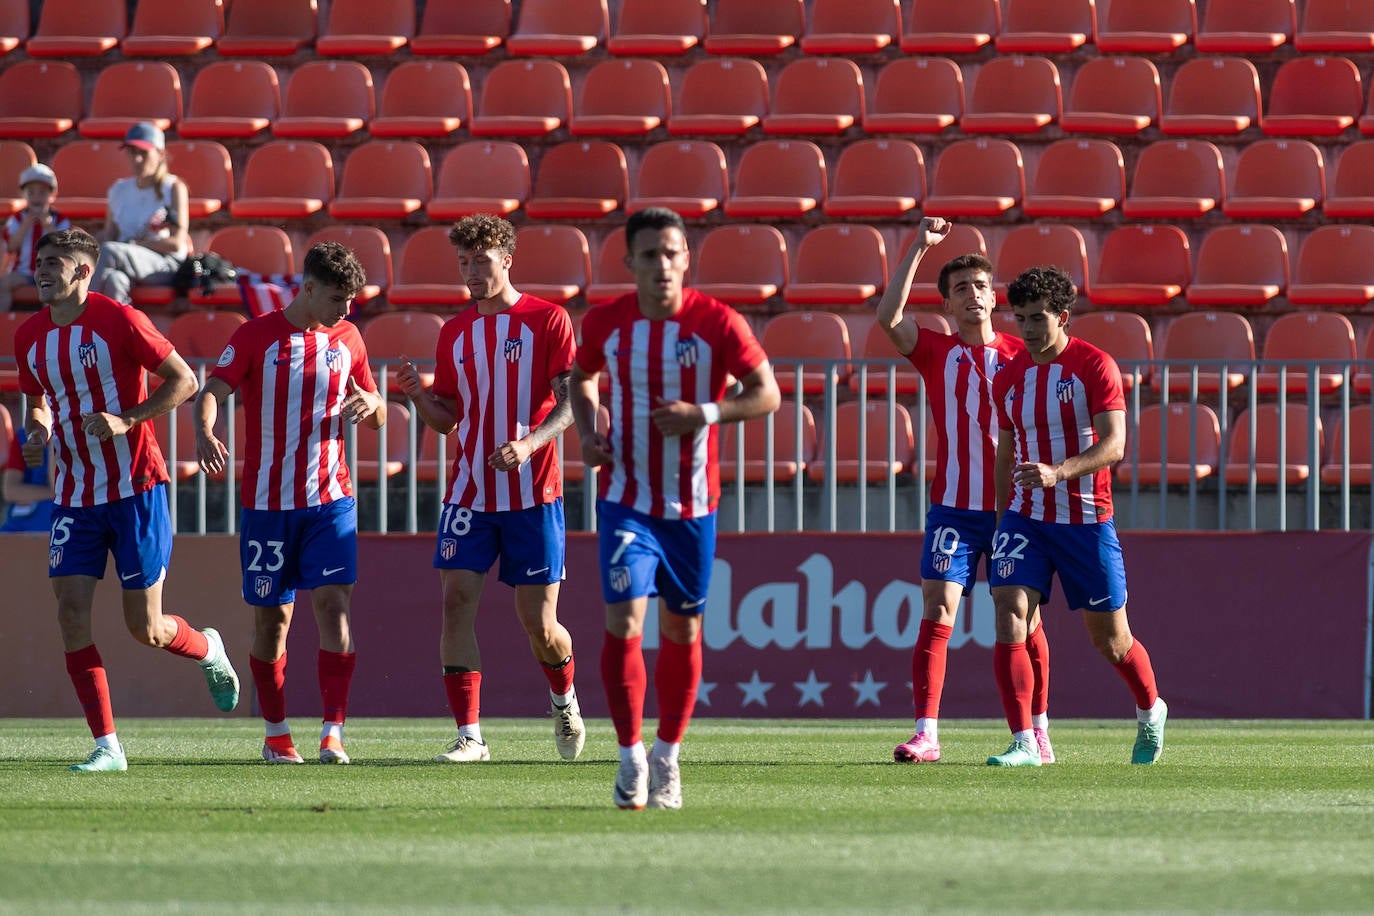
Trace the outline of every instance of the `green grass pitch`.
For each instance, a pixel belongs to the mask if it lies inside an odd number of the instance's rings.
[[[942,722],[945,761],[932,765],[894,765],[890,748],[910,733],[906,721],[696,719],[683,751],[684,810],[621,812],[611,805],[615,750],[609,723],[590,719],[588,747],[578,762],[557,760],[549,721],[494,719],[483,723],[493,762],[445,767],[427,762],[449,738],[453,724],[439,720],[358,719],[347,726],[351,767],[268,767],[256,759],[261,739],[256,721],[123,719],[119,727],[131,761],[128,773],[79,775],[65,769],[88,753],[89,738],[78,720],[0,720],[0,913],[283,913],[715,911],[736,912],[1366,912],[1374,910],[1374,725],[1368,722],[1170,721],[1165,756],[1154,768],[1128,765],[1133,722],[1064,719],[1051,727],[1059,763],[1039,769],[1001,771],[982,764],[1008,742],[1003,724],[987,720]],[[311,758],[318,725],[294,720],[299,747]]]

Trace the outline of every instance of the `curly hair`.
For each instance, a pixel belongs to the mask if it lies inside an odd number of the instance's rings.
[[[34,248],[35,252],[47,246],[55,248],[66,255],[93,265],[99,260],[100,244],[89,232],[79,228],[49,232],[42,236]]]
[[[1071,311],[1077,297],[1077,288],[1067,273],[1058,267],[1044,266],[1030,268],[1023,272],[1008,285],[1007,300],[1013,306],[1044,300],[1047,311],[1057,313]]]
[[[506,255],[513,255],[516,247],[516,234],[514,226],[508,221],[495,215],[482,213],[465,216],[452,227],[448,235],[450,241],[455,247],[476,252],[480,251],[497,250]]]
[[[304,276],[315,279],[326,285],[339,288],[352,297],[362,290],[366,283],[365,271],[351,250],[338,242],[328,241],[313,245],[306,254],[304,262]]]
[[[948,298],[949,292],[949,277],[955,272],[972,269],[984,271],[991,280],[993,273],[993,266],[989,259],[978,253],[972,252],[952,259],[942,266],[937,279],[937,287],[942,298]]]

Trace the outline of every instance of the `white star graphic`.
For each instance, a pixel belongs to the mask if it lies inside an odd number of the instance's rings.
[[[850,686],[856,691],[855,707],[861,706],[864,702],[871,702],[875,706],[880,706],[879,693],[886,686],[886,682],[875,682],[870,668],[866,673],[863,681],[851,682]]]
[[[809,702],[813,702],[819,707],[824,707],[823,692],[830,686],[830,682],[818,682],[813,668],[809,673],[806,682],[794,682],[794,686],[800,693],[798,707],[804,707]]]
[[[747,706],[752,702],[757,702],[761,707],[767,708],[766,692],[774,686],[772,682],[761,682],[757,670],[752,673],[750,681],[736,684],[744,694],[741,706]]]
[[[710,706],[710,693],[719,685],[715,682],[700,681],[698,686],[697,697],[698,702],[706,706]]]

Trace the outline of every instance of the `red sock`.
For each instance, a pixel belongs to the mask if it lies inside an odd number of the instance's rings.
[[[1158,693],[1154,674],[1148,653],[1142,643],[1137,639],[1121,661],[1113,666],[1130,687],[1137,707],[1141,709],[1150,709],[1158,697]]]
[[[998,687],[1007,722],[1012,732],[1028,731],[1032,728],[1030,708],[1030,700],[1033,682],[1033,671],[1024,643],[998,643],[994,646],[994,668]]]
[[[641,742],[644,700],[647,689],[647,675],[641,648],[642,636],[622,639],[607,632],[604,640],[601,658],[601,673],[610,713],[620,746],[630,746]]]
[[[113,733],[115,728],[106,672],[100,655],[95,645],[65,654],[66,666],[93,738],[98,738]]]
[[[457,673],[448,673],[443,675],[444,685],[451,711],[458,727],[475,724],[479,721],[481,671],[465,671]]]
[[[695,705],[702,669],[702,635],[698,633],[696,640],[688,646],[665,639],[661,640],[655,672],[655,683],[658,701],[659,719],[657,738],[668,743],[680,743],[685,735]]]
[[[1026,648],[1033,672],[1033,685],[1030,704],[1030,710],[1033,715],[1047,714],[1049,691],[1049,669],[1050,655],[1049,644],[1045,634],[1045,628],[1043,623],[1027,637]]]
[[[320,649],[318,653],[317,670],[323,708],[322,722],[333,724],[342,724],[345,720],[350,688],[356,662],[356,653],[337,653]]]
[[[565,695],[573,689],[574,673],[575,666],[573,655],[569,654],[566,660],[555,666],[541,663],[541,667],[548,682],[551,692],[557,695]]]
[[[178,627],[177,632],[170,644],[166,646],[164,650],[176,655],[193,659],[199,661],[205,659],[209,651],[209,644],[203,633],[193,628],[181,617],[174,615],[163,615],[168,619],[175,621]]]
[[[250,655],[249,660],[261,715],[265,721],[274,723],[286,721],[286,714],[284,688],[287,653],[283,652],[281,656],[274,661],[264,661]]]
[[[915,718],[938,718],[947,660],[948,641],[952,633],[952,627],[929,620],[922,620],[912,658],[912,684]]]

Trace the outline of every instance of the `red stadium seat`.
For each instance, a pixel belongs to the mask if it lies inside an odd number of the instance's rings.
[[[1112,0],[1097,36],[1096,44],[1100,53],[1136,53],[1160,55],[1172,53],[1192,41],[1197,28],[1196,8],[1193,0]]]
[[[511,0],[426,0],[418,34],[410,42],[411,53],[418,55],[433,55],[456,56],[485,54],[502,45],[510,33],[512,22]]]
[[[1325,216],[1333,218],[1365,218],[1374,217],[1374,141],[1366,140],[1349,145],[1341,153],[1335,165],[1335,173],[1331,183],[1331,191],[1324,204],[1323,209]]]
[[[1247,59],[1235,57],[1206,57],[1189,60],[1177,70],[1170,85],[1167,102],[1160,123],[1161,132],[1170,135],[1216,134],[1233,135],[1260,124],[1261,95],[1258,73],[1254,65]]]
[[[1110,231],[1103,244],[1097,265],[1097,273],[1088,295],[1093,305],[1134,308],[1152,308],[1167,305],[1177,298],[1189,284],[1192,275],[1188,236],[1178,226],[1127,224]]]
[[[625,55],[638,54],[655,57],[664,57],[684,54],[699,45],[706,35],[708,24],[707,6],[704,0],[621,0],[616,29],[606,43],[610,54]]]
[[[626,214],[653,206],[667,207],[687,219],[699,219],[720,208],[728,196],[727,160],[720,147],[708,141],[672,140],[654,144],[645,151],[639,167],[635,194],[625,205]]]
[[[1162,109],[1160,76],[1153,63],[1144,57],[1096,57],[1085,62],[1077,71],[1060,123],[1061,129],[1071,132],[1135,135],[1159,121]]]
[[[19,181],[20,174],[38,161],[33,148],[27,143],[21,140],[0,140],[0,189],[9,189],[0,191],[0,218],[4,218],[25,208],[28,203],[16,195],[20,192]]]
[[[937,285],[939,271],[944,263],[962,255],[974,253],[987,257],[988,249],[983,235],[976,227],[966,223],[956,222],[940,245],[937,255],[924,258],[918,265],[906,300],[911,304],[940,305],[944,302]],[[917,230],[912,229],[902,240],[899,250],[903,257],[914,241]]]
[[[1280,66],[1270,87],[1269,106],[1262,125],[1264,133],[1271,136],[1337,136],[1354,124],[1360,116],[1364,101],[1358,68],[1348,58],[1315,56],[1290,59]]]
[[[797,218],[823,205],[827,191],[826,166],[823,153],[814,143],[801,140],[766,140],[747,146],[740,160],[732,194],[725,204],[725,212],[729,217]]]
[[[8,64],[0,74],[0,136],[29,140],[58,137],[75,127],[80,120],[84,110],[81,76],[73,64],[58,60],[28,60]]]
[[[264,56],[290,56],[315,41],[318,28],[318,13],[316,0],[233,0],[227,16],[225,33],[216,43],[216,51],[223,56],[259,57]]]
[[[812,0],[809,26],[800,43],[803,53],[845,55],[879,53],[895,43],[901,36],[901,10],[899,0]]]
[[[208,360],[212,364],[220,356],[234,331],[248,319],[242,314],[234,312],[210,310],[197,310],[182,313],[174,318],[166,333],[167,338],[182,357],[188,360]]]
[[[770,114],[763,117],[762,127],[765,134],[841,134],[853,126],[862,124],[864,111],[864,90],[862,72],[853,61],[842,58],[801,58],[785,66],[777,77]]]
[[[866,333],[861,353],[862,359],[875,359],[896,360],[893,376],[893,391],[899,395],[914,395],[922,390],[919,373],[909,361],[897,353],[882,326],[875,321]],[[868,365],[866,372],[862,372],[859,366],[855,367],[848,386],[854,393],[866,388],[869,397],[885,397],[888,393],[888,373],[886,365]],[[910,313],[909,318],[923,331],[929,330],[942,334],[953,334],[951,326],[944,316],[937,313],[919,311]]]
[[[1010,141],[1002,139],[980,138],[956,141],[945,148],[936,164],[925,208],[925,215],[951,217],[988,217],[999,216],[1019,205],[1024,195],[1024,168],[1020,150]]]
[[[924,200],[926,189],[925,163],[920,148],[908,140],[871,138],[846,145],[836,164],[833,190],[822,206],[827,216],[895,219],[915,209]]]
[[[891,421],[888,403],[873,401],[866,404],[845,402],[838,405],[832,423],[835,450],[834,479],[839,484],[851,484],[862,480],[870,484],[884,484],[907,469],[915,453],[914,431],[909,413],[902,404],[893,404]],[[809,465],[806,474],[814,483],[823,483],[827,476],[828,445],[818,445],[816,460]],[[860,441],[866,443],[865,456],[860,461]]]
[[[1203,21],[1194,41],[1198,53],[1262,55],[1271,53],[1292,39],[1297,25],[1294,0],[1207,0],[1203,8]]]
[[[219,0],[139,0],[134,9],[132,24],[120,47],[124,57],[170,57],[193,56],[212,47],[224,32],[224,4]]]
[[[1358,358],[1354,330],[1348,317],[1335,312],[1301,311],[1287,313],[1277,318],[1265,336],[1261,357],[1263,361],[1297,361],[1318,363],[1315,379],[1318,394],[1328,394],[1338,391],[1344,383],[1343,370]],[[1281,383],[1279,367],[1260,367],[1254,378],[1255,390],[1262,395],[1276,394],[1285,390],[1289,396],[1305,396],[1310,388],[1307,366],[1296,364],[1287,366]]]
[[[401,393],[402,389],[394,374],[403,359],[409,359],[423,366],[433,360],[444,319],[433,312],[395,310],[374,316],[368,320],[362,331],[363,340],[375,372],[382,363],[388,364],[392,372],[387,391],[393,395]],[[421,380],[426,388],[433,384],[434,373],[428,367],[420,371]]]
[[[1042,152],[1033,182],[1024,200],[1023,211],[1028,216],[1097,218],[1118,207],[1125,196],[1126,190],[1124,160],[1121,150],[1111,141],[1097,139],[1065,139],[1053,143]]]
[[[913,0],[910,17],[901,39],[901,50],[908,54],[973,54],[991,43],[1000,30],[1001,14],[998,0],[969,0],[969,2],[951,3],[947,0]]]
[[[38,20],[33,34],[24,45],[29,57],[86,57],[102,55],[116,48],[127,34],[128,16],[125,0],[45,0],[39,6]]]
[[[506,40],[507,50],[514,56],[546,55],[551,56],[573,56],[587,53],[604,42],[609,30],[608,10],[606,0],[522,0],[515,28]]]
[[[368,129],[373,137],[405,137],[448,138],[472,118],[471,86],[467,72],[460,64],[450,61],[410,60],[390,71],[383,88],[377,117],[372,120]]]
[[[537,59],[512,59],[498,64],[487,73],[482,89],[479,109],[468,126],[474,136],[509,136],[532,137],[545,136],[568,123],[571,117],[571,85],[567,71],[556,61]]]
[[[526,213],[533,219],[584,219],[604,217],[621,208],[628,197],[628,171],[624,152],[617,144],[606,141],[569,141],[549,148],[544,153],[534,177],[533,191],[525,206]]]
[[[756,56],[778,54],[795,45],[805,30],[804,0],[717,0],[703,47],[710,54]]]
[[[183,179],[188,186],[188,216],[193,219],[201,219],[224,210],[234,199],[234,186],[230,154],[223,145],[214,141],[180,141],[169,141],[166,146],[169,170]]]
[[[1321,416],[1309,417],[1308,405],[1290,402],[1281,409],[1279,404],[1260,404],[1252,411],[1246,407],[1231,426],[1226,468],[1226,479],[1229,486],[1244,486],[1248,484],[1252,463],[1255,483],[1264,486],[1276,486],[1282,479],[1289,486],[1301,484],[1320,472],[1323,440]],[[1309,430],[1313,422],[1317,428],[1317,454],[1312,454],[1309,448]],[[1255,441],[1251,447],[1252,433]]]
[[[403,219],[422,210],[432,197],[433,187],[432,168],[427,149],[418,142],[401,140],[373,140],[362,144],[351,151],[345,161],[338,194],[327,207],[330,216],[336,219],[351,220]]]
[[[1139,315],[1129,312],[1093,312],[1072,317],[1069,333],[1101,349],[1116,360],[1121,371],[1124,390],[1129,391],[1138,383],[1147,384],[1151,375],[1150,363],[1154,358],[1151,330],[1148,321]]]
[[[30,22],[30,3],[26,0],[3,0],[0,4],[0,55],[8,54],[24,43],[31,33]]]
[[[564,304],[581,295],[591,278],[590,251],[586,238],[578,228],[565,225],[526,225],[518,228],[516,240],[517,253],[510,271],[511,282],[519,291],[559,304]]]
[[[627,250],[624,227],[620,226],[609,232],[598,250],[591,282],[583,292],[588,305],[596,305],[611,301],[636,290],[634,276],[626,264]]]
[[[1371,483],[1374,452],[1371,447],[1374,431],[1371,427],[1371,417],[1374,413],[1374,408],[1369,403],[1351,407],[1348,416],[1348,422],[1338,417],[1332,437],[1331,448],[1327,453],[1321,471],[1321,482],[1328,486],[1341,486],[1347,474],[1350,486],[1368,487]]]
[[[236,60],[210,63],[199,70],[192,83],[190,100],[186,115],[179,124],[178,131],[183,138],[251,138],[267,129],[280,112],[280,92],[277,74],[269,64],[254,60]]]
[[[1374,299],[1374,227],[1363,225],[1325,225],[1314,229],[1302,242],[1287,295],[1289,302],[1295,305],[1349,307],[1362,307]]]
[[[1218,393],[1223,384],[1230,391],[1245,383],[1255,356],[1253,328],[1244,316],[1230,312],[1204,311],[1184,314],[1173,319],[1167,327],[1157,355],[1160,360],[1171,363],[1164,372],[1156,372],[1152,384],[1157,389],[1163,389],[1167,374],[1170,395],[1188,395],[1192,385],[1192,372],[1196,363],[1197,390],[1201,395]]]
[[[170,131],[182,116],[182,89],[179,74],[171,65],[160,61],[126,61],[106,66],[97,77],[87,115],[78,122],[78,132],[85,138],[123,138],[130,127],[141,121],[151,122],[164,131]]]
[[[1242,150],[1232,177],[1230,190],[1222,208],[1224,215],[1234,219],[1296,219],[1321,207],[1325,192],[1325,168],[1321,151],[1312,143],[1302,139],[1282,140],[1269,139],[1252,142]]]
[[[954,62],[945,58],[899,58],[883,66],[878,75],[873,104],[865,110],[863,124],[865,133],[939,133],[956,123],[963,113],[965,105],[964,88],[961,70]]]
[[[772,361],[780,391],[785,394],[799,393],[810,395],[825,392],[827,377],[833,377],[837,386],[847,385],[851,371],[851,352],[848,331],[844,321],[836,314],[824,311],[797,311],[782,313],[770,318],[764,327],[760,342]],[[798,366],[788,365],[792,361],[800,361]]]
[[[300,255],[302,271],[305,253],[316,244],[327,241],[338,242],[353,251],[366,273],[366,284],[355,298],[359,304],[366,304],[386,292],[393,280],[393,273],[390,243],[386,234],[374,226],[358,225],[333,225],[322,228],[311,234],[301,249]]]
[[[96,141],[72,141],[58,148],[50,163],[59,181],[60,195],[54,203],[62,213],[72,219],[104,219],[107,213],[108,191],[113,181],[130,176],[130,161],[119,141],[100,140]]]
[[[414,0],[389,0],[379,3],[374,0],[331,0],[328,22],[315,42],[316,53],[326,57],[392,54],[404,47],[416,33],[416,12]]]
[[[1219,207],[1225,199],[1225,180],[1221,153],[1213,143],[1200,140],[1161,140],[1150,144],[1140,151],[1128,194],[1122,205],[1123,214],[1129,218],[1196,218]]]
[[[784,402],[772,415],[735,424],[727,424],[722,428],[719,449],[720,479],[722,483],[734,483],[741,475],[746,483],[766,483],[771,469],[774,484],[791,483],[804,472],[808,464],[815,459],[817,436],[814,418],[808,407],[795,401]],[[769,428],[771,424],[773,452],[771,466],[768,456]],[[738,460],[738,446],[741,436],[743,440],[744,458],[742,467]],[[801,443],[798,450],[798,433]]]
[[[1058,121],[1062,113],[1061,86],[1057,67],[1047,58],[1014,56],[995,58],[982,65],[975,76],[964,114],[960,120],[960,129],[966,133],[1026,134],[1039,132]]]
[[[1220,452],[1220,425],[1215,412],[1207,405],[1173,403],[1166,406],[1157,404],[1149,405],[1141,411],[1134,430],[1136,463],[1130,461],[1132,450],[1128,443],[1127,459],[1116,466],[1116,480],[1123,487],[1138,482],[1140,486],[1183,485],[1213,476],[1218,469]]]
[[[1093,0],[1003,0],[1003,15],[1001,32],[993,39],[998,52],[1039,54],[1052,53],[1067,53],[1095,41],[1096,15]]]
[[[593,67],[583,82],[570,129],[572,136],[642,136],[666,124],[672,107],[668,74],[661,63],[647,58],[626,59],[607,60]]]
[[[1369,395],[1374,387],[1374,373],[1366,366],[1369,362],[1374,361],[1374,332],[1365,336],[1365,341],[1361,349],[1361,359],[1365,362],[1357,368],[1352,381],[1354,390],[1363,395]]]
[[[783,291],[783,301],[793,306],[863,305],[882,291],[887,280],[887,260],[882,234],[876,229],[868,225],[832,224],[815,227],[803,237],[797,249],[795,266],[790,281]]]
[[[1021,273],[1031,267],[1051,265],[1066,271],[1082,295],[1089,294],[1086,244],[1081,233],[1074,227],[1062,224],[1022,224],[1012,229],[1004,238],[995,261],[996,290],[998,302],[1006,302],[1007,285]]]
[[[788,251],[783,235],[775,227],[763,225],[733,224],[716,227],[706,235],[693,261],[693,285],[702,292],[736,306],[763,305],[782,291],[789,279]]]
[[[272,132],[279,137],[343,139],[361,132],[376,115],[372,76],[366,67],[356,61],[336,60],[318,60],[304,63],[292,73],[285,89],[282,113],[272,124]]]
[[[283,230],[274,226],[236,224],[217,230],[210,238],[204,248],[225,258],[240,270],[265,275],[291,275],[294,271],[294,256],[291,241]],[[238,286],[232,284],[218,287],[208,294],[194,288],[187,296],[193,306],[242,307],[242,299]]]
[[[304,218],[321,211],[334,199],[334,163],[328,149],[316,142],[305,140],[280,140],[268,143],[254,150],[247,160],[239,193],[229,206],[230,212],[235,218],[265,220]]]
[[[1199,250],[1194,276],[1186,291],[1187,300],[1191,306],[1260,306],[1284,294],[1289,282],[1289,260],[1286,239],[1277,228],[1267,225],[1228,225],[1215,228],[1205,237]]]
[[[1306,0],[1301,22],[1294,38],[1294,46],[1300,53],[1323,52],[1351,53],[1356,52],[1367,53],[1374,50],[1374,3],[1369,0]]]
[[[402,245],[395,269],[394,281],[388,292],[388,303],[392,306],[456,306],[469,302],[471,297],[460,270],[456,250],[448,238],[449,226],[427,226],[413,232]]]
[[[531,182],[528,160],[524,148],[514,142],[483,140],[460,144],[448,152],[440,164],[438,180],[434,195],[425,210],[432,220],[455,220],[467,215],[483,212],[506,216],[523,206],[530,194]]]
[[[677,104],[668,121],[669,133],[675,135],[695,134],[699,135],[742,134],[760,123],[769,110],[769,89],[766,74],[761,64],[754,60],[745,58],[700,61],[691,66],[683,77]]]
[[[1374,135],[1374,83],[1372,83],[1370,89],[1368,102],[1365,107],[1363,113],[1357,122],[1360,133],[1365,136]]]

